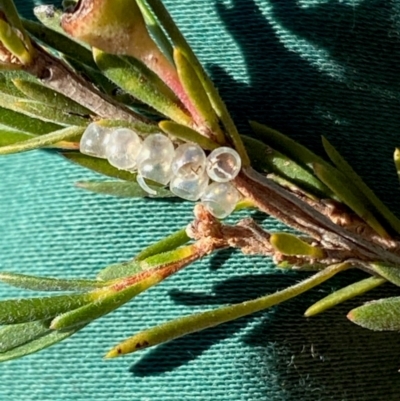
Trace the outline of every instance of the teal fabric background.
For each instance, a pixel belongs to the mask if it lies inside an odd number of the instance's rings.
[[[277,290],[298,281],[304,274],[276,271],[269,260],[225,252],[193,265],[114,313],[91,325],[67,341],[41,353],[0,366],[0,401],[7,401],[170,401],[350,401],[398,401],[400,392],[400,335],[396,333],[373,333],[350,324],[345,317],[348,310],[374,296],[396,295],[396,289],[386,286],[365,297],[347,303],[313,319],[301,317],[307,306],[336,288],[363,276],[361,272],[342,276],[306,295],[268,311],[117,360],[103,361],[102,356],[113,344],[140,330],[181,315],[247,299]],[[166,4],[215,81],[242,131],[247,132],[246,120],[252,118],[276,128],[321,153],[320,135],[326,135],[389,206],[400,213],[398,181],[391,161],[394,147],[400,144],[400,79],[400,3],[395,0],[165,0]],[[185,225],[191,220],[192,203],[118,199],[86,193],[74,187],[74,182],[95,177],[93,173],[74,166],[52,153],[33,152],[0,158],[0,270],[65,277],[93,277],[100,268],[129,258],[148,244]],[[0,298],[16,297],[24,293],[1,285]],[[17,4],[22,12],[29,16],[33,1],[19,0]],[[264,225],[270,229],[282,229],[273,219],[264,219]]]

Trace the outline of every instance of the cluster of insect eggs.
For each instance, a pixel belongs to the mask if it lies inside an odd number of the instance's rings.
[[[92,123],[87,128],[82,136],[80,143],[80,149],[81,153],[95,157],[107,159],[111,165],[119,169],[137,173],[137,182],[143,189],[151,195],[156,195],[156,191],[148,186],[145,179],[158,183],[164,186],[169,185],[170,191],[178,197],[192,201],[200,200],[211,214],[218,218],[223,218],[231,214],[240,198],[240,194],[230,182],[237,176],[241,167],[241,159],[236,151],[228,147],[220,147],[214,150],[207,156],[199,145],[190,143],[181,144],[175,148],[173,142],[165,135],[161,133],[149,134],[142,140],[138,134],[132,130],[127,128],[109,129]]]

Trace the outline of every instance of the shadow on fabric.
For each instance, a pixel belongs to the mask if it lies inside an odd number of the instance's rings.
[[[254,119],[278,130],[305,144],[318,153],[323,154],[320,136],[325,135],[366,180],[395,211],[400,209],[392,194],[394,190],[398,196],[398,183],[392,161],[392,157],[395,146],[399,145],[400,119],[400,81],[398,77],[400,56],[398,41],[400,37],[400,6],[394,2],[388,3],[380,0],[368,1],[317,1],[271,0],[259,0],[260,9],[254,0],[243,1],[233,0],[228,8],[222,1],[217,1],[216,6],[223,22],[240,48],[248,70],[248,83],[239,83],[232,79],[227,72],[215,66],[210,66],[211,72],[223,98],[244,132],[247,128],[247,120]]]
[[[277,129],[321,153],[320,135],[325,135],[351,163],[373,189],[395,210],[400,211],[398,184],[392,161],[393,148],[400,143],[400,85],[398,66],[400,62],[400,6],[393,2],[375,1],[330,1],[260,0],[264,14],[253,0],[232,0],[228,8],[221,0],[215,3],[221,19],[238,44],[246,62],[249,79],[248,83],[236,82],[227,72],[216,66],[209,67],[215,82],[243,133],[248,132],[247,119],[254,119]],[[370,299],[398,295],[398,289],[387,285],[353,301],[348,302],[312,319],[302,317],[306,308],[332,290],[364,277],[363,273],[355,272],[335,279],[321,287],[285,304],[278,306],[273,313],[266,314],[259,325],[241,340],[248,346],[257,348],[271,370],[271,360],[266,350],[272,345],[275,350],[274,368],[291,400],[318,400],[397,401],[400,393],[400,335],[396,333],[374,333],[351,324],[345,317],[350,309]],[[194,359],[211,346],[243,328],[253,317],[249,317],[182,338],[149,351],[131,370],[137,376],[162,374]],[[170,294],[178,304],[215,307],[224,304],[239,302],[272,292],[299,281],[299,275],[271,274],[273,275],[234,277],[216,286],[213,295],[174,291]],[[260,380],[269,380],[262,367],[253,370]],[[224,263],[229,253],[221,257]]]

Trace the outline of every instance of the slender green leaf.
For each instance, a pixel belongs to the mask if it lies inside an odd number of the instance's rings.
[[[0,301],[0,324],[10,324],[21,323],[38,320],[49,319],[57,315],[82,306],[92,301],[92,295],[87,293],[86,294],[64,295],[49,297],[43,297],[23,299],[15,299]]]
[[[41,148],[55,144],[58,142],[70,139],[75,138],[82,134],[85,128],[79,127],[69,127],[51,133],[36,137],[30,139],[23,142],[7,146],[1,147],[0,150],[0,155],[15,153],[36,149]]]
[[[106,195],[131,198],[137,198],[150,197],[155,198],[174,197],[175,195],[171,193],[168,189],[163,188],[158,185],[154,185],[148,184],[150,188],[154,189],[158,193],[155,195],[151,195],[142,189],[138,183],[130,181],[126,182],[123,181],[119,182],[115,181],[111,182],[99,181],[87,181],[83,182],[78,182],[76,185],[80,188],[96,193]]]
[[[164,33],[161,27],[158,22],[154,17],[151,11],[145,1],[141,0],[136,0],[136,4],[137,3],[144,18],[146,25],[156,42],[158,46],[171,63],[173,62],[173,49],[167,37]]]
[[[396,148],[393,156],[394,158],[395,167],[399,178],[400,178],[400,148]]]
[[[220,146],[220,145],[188,127],[171,121],[166,120],[159,123],[159,127],[167,134],[172,136],[183,140],[187,142],[191,142],[196,143],[201,147],[206,150],[211,150],[215,149]]]
[[[85,118],[71,114],[63,110],[48,106],[47,106],[42,103],[30,100],[18,98],[4,93],[0,98],[0,107],[8,109],[26,115],[31,118],[46,121],[44,122],[60,125],[86,125],[91,121],[87,118]]]
[[[0,40],[2,47],[6,49],[11,53],[13,57],[18,58],[24,65],[26,61],[29,60],[29,56],[26,51],[23,42],[16,32],[12,29],[8,23],[1,19],[0,20]]]
[[[135,260],[125,262],[116,264],[108,266],[99,272],[96,279],[107,281],[125,277],[131,276],[143,270],[139,262]]]
[[[28,140],[34,137],[33,135],[28,134],[15,131],[11,131],[3,130],[0,126],[0,147],[5,146],[13,145],[13,144],[27,140]]]
[[[292,234],[283,232],[271,234],[270,239],[270,244],[277,250],[281,253],[285,255],[304,255],[319,259],[324,257],[324,251],[321,249],[311,245]]]
[[[174,120],[185,125],[191,125],[191,118],[181,108],[174,95],[165,84],[161,81],[159,77],[138,60],[132,59],[127,60],[117,56],[105,53],[94,48],[94,58],[98,66],[105,76],[124,90],[140,100],[151,106],[156,110]]]
[[[27,275],[5,272],[0,272],[0,281],[12,286],[38,291],[86,291],[98,288],[104,287],[107,283],[95,280],[73,279],[61,279],[45,277]]]
[[[363,327],[376,331],[400,331],[400,297],[393,297],[371,302],[350,311],[347,317],[353,322]]]
[[[190,239],[186,233],[186,229],[183,229],[176,232],[149,246],[139,253],[135,258],[136,261],[141,261],[146,259],[152,256],[174,250],[190,241]]]
[[[21,60],[25,63],[29,63],[31,61],[32,49],[32,45],[30,39],[23,26],[14,3],[12,0],[2,0],[0,6],[0,10],[3,14],[0,23],[4,27],[0,31],[3,31],[3,34],[0,33],[2,44],[5,47]]]
[[[315,303],[305,311],[304,315],[308,317],[314,316],[323,312],[337,305],[355,297],[363,294],[387,282],[385,279],[378,277],[373,276],[363,280],[359,281],[334,292]]]
[[[265,309],[283,302],[296,296],[322,283],[347,267],[344,263],[340,265],[333,265],[321,271],[299,283],[276,293],[238,304],[223,307],[218,309],[179,318],[162,324],[158,326],[144,331],[124,341],[116,346],[107,353],[106,358],[113,358],[178,338],[191,333],[199,331],[225,323]]]
[[[16,87],[23,93],[28,97],[38,102],[43,103],[49,106],[64,110],[66,112],[72,113],[84,116],[92,113],[87,109],[69,98],[42,85],[31,81],[20,79],[13,80]]]
[[[120,170],[110,165],[107,160],[93,157],[76,152],[70,152],[66,153],[62,153],[63,156],[72,162],[96,172],[101,174],[107,176],[127,181],[136,181],[136,174],[124,170]]]
[[[74,125],[77,126],[87,126],[91,122],[89,118],[85,118],[68,112],[60,108],[52,107],[39,102],[23,100],[19,100],[12,103],[9,108],[18,112],[26,114],[34,118],[38,118],[46,121],[61,125],[68,126]],[[3,107],[8,107],[3,102]]]
[[[382,226],[375,216],[373,211],[368,207],[370,204],[362,192],[359,191],[357,187],[353,186],[345,176],[338,170],[333,167],[326,164],[322,165],[315,163],[314,168],[315,173],[319,179],[333,191],[339,199],[351,209],[373,229],[381,236],[387,238],[388,234]]]
[[[173,251],[190,241],[190,239],[186,233],[186,229],[182,229],[172,234],[149,246],[139,253],[133,260],[109,266],[104,269],[98,274],[97,278],[101,280],[111,280],[119,278],[131,276],[141,271],[146,268],[149,268],[148,264],[142,266],[139,262],[159,254],[164,254],[170,251]]]
[[[12,26],[20,31],[20,33],[26,36],[23,26],[13,0],[2,0],[0,5],[0,9],[5,15],[6,19]]]
[[[309,150],[309,149],[283,134],[269,127],[254,121],[250,121],[250,126],[259,139],[266,143],[275,149],[290,157],[293,160],[308,167],[311,172],[315,163],[329,167],[329,163]]]
[[[208,96],[195,70],[191,65],[183,53],[179,48],[174,48],[174,59],[180,81],[190,99],[197,111],[201,116],[205,123],[214,133],[218,134],[216,140],[223,143],[224,142],[224,138],[219,126],[219,120],[211,104]]]
[[[385,265],[381,263],[373,263],[369,264],[370,267],[374,272],[388,281],[398,286],[400,286],[400,268],[399,266],[395,266]]]
[[[29,342],[25,344],[11,350],[0,354],[0,362],[3,362],[23,357],[34,353],[49,347],[57,343],[62,341],[71,336],[83,328],[85,326],[79,326],[67,331],[50,331],[45,335]]]
[[[0,125],[9,128],[25,133],[29,134],[40,135],[49,133],[57,130],[63,127],[49,122],[45,122],[41,120],[27,116],[27,115],[10,110],[6,108],[0,107]]]
[[[0,91],[2,95],[6,95],[11,96],[17,98],[26,98],[26,96],[16,88],[12,80],[18,78],[25,78],[30,77],[32,80],[32,77],[23,72],[19,71],[18,70],[19,74],[16,73],[16,71],[8,71],[0,70]]]
[[[241,136],[251,160],[253,167],[259,171],[265,173],[274,173],[301,190],[311,193],[320,197],[331,197],[332,191],[324,184],[311,172],[300,164],[294,161],[285,155],[277,151],[259,140],[245,136]]]
[[[56,317],[51,323],[50,328],[57,330],[64,330],[68,328],[95,320],[111,312],[124,304],[147,288],[143,288],[140,282],[138,284],[128,287],[120,291],[112,293],[92,303],[83,306],[77,309],[67,312]]]
[[[193,245],[189,245],[183,247],[154,255],[150,256],[143,260],[143,256],[141,257],[140,262],[143,270],[153,269],[173,264],[181,261],[185,259],[188,259],[197,253],[197,248]]]
[[[324,148],[329,157],[336,166],[350,181],[354,185],[362,192],[369,202],[389,225],[399,234],[400,232],[400,221],[389,209],[375,194],[365,183],[362,179],[347,162],[329,142],[324,136],[322,140]]]
[[[27,343],[42,336],[50,331],[49,326],[49,321],[34,321],[25,323],[15,324],[3,327],[0,330],[0,353],[3,353]]]

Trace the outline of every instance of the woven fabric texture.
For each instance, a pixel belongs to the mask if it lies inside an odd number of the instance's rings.
[[[277,271],[268,259],[245,257],[236,252],[224,252],[195,264],[59,345],[25,359],[0,365],[0,401],[7,401],[322,401],[398,401],[400,392],[400,336],[396,333],[373,333],[350,324],[345,316],[351,308],[373,297],[394,295],[397,291],[389,285],[310,320],[301,315],[308,306],[334,289],[364,276],[359,273],[339,277],[304,296],[268,311],[117,360],[103,361],[102,355],[119,341],[143,329],[172,318],[273,292],[298,281],[304,274]],[[247,132],[247,119],[254,119],[280,130],[322,154],[321,134],[328,138],[390,207],[400,213],[398,181],[392,162],[394,147],[400,144],[400,80],[400,2],[393,0],[165,0],[166,5],[213,78],[242,132]],[[192,204],[178,201],[128,200],[90,194],[74,187],[76,181],[95,178],[94,174],[71,164],[52,153],[32,152],[0,158],[0,270],[59,277],[94,277],[101,267],[130,258],[145,246],[186,225],[192,218]],[[0,285],[0,298],[7,298],[29,294]],[[19,0],[17,4],[21,12],[30,17],[33,1]],[[265,226],[273,230],[284,228],[273,219],[265,219]]]

